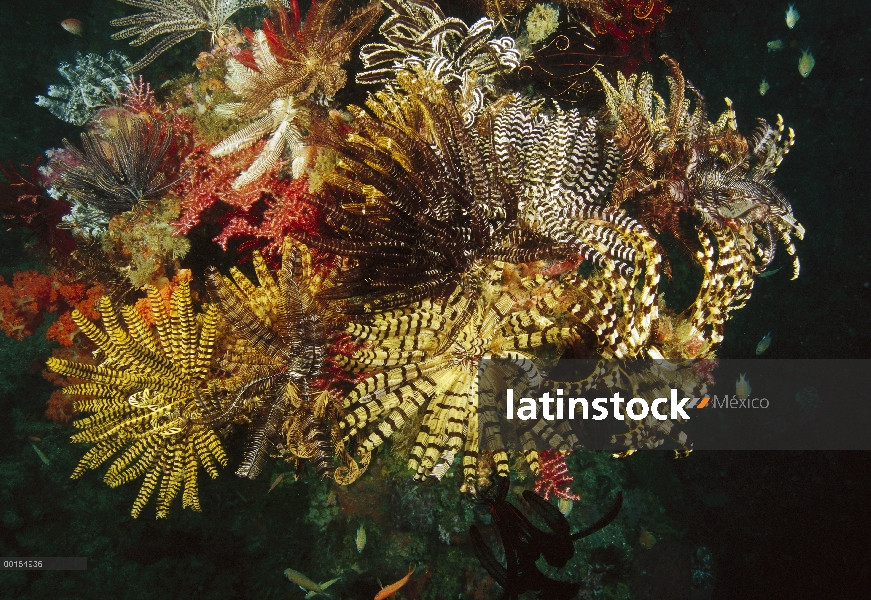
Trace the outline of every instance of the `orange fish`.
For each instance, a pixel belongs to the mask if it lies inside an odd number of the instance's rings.
[[[83,32],[83,25],[81,21],[77,19],[73,18],[68,18],[60,22],[60,25],[68,32],[74,35],[81,36]]]
[[[416,567],[415,565],[411,565],[408,574],[398,581],[383,588],[375,595],[374,600],[384,600],[394,594],[408,582]]]

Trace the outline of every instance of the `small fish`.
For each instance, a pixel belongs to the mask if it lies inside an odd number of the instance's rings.
[[[784,49],[784,44],[781,39],[778,39],[767,42],[766,47],[767,45],[768,52],[778,51]]]
[[[760,84],[759,88],[759,92],[761,96],[765,96],[767,92],[770,88],[770,86],[767,81],[763,78]]]
[[[758,276],[760,278],[765,278],[770,277],[775,274],[783,268],[782,266],[776,269],[768,271],[766,271]]]
[[[795,8],[795,4],[790,4],[786,13],[785,20],[787,25],[789,29],[793,29],[795,25],[800,18],[800,14]]]
[[[319,594],[324,594],[326,589],[340,579],[341,576],[320,584],[316,583],[303,574],[288,567],[284,573],[288,580],[297,585],[303,590],[307,592],[306,599],[311,598]]]
[[[364,525],[361,524],[357,531],[356,536],[356,546],[359,554],[361,553],[365,547],[367,539]]]
[[[72,34],[78,36],[82,36],[83,32],[83,25],[81,21],[77,19],[73,18],[68,18],[60,22],[63,29]]]
[[[416,567],[415,565],[410,566],[408,574],[401,579],[394,583],[382,588],[375,596],[373,600],[384,600],[394,594],[408,582]]]
[[[572,510],[573,506],[573,500],[565,498],[560,498],[558,502],[558,507],[560,511],[564,516],[568,516]]]
[[[309,600],[314,597],[320,595],[327,595],[325,590],[340,579],[340,576],[325,582],[318,584],[322,591],[321,592],[313,591],[308,591],[304,599]]]
[[[272,491],[282,482],[285,477],[286,473],[281,473],[274,479],[267,493],[268,494]]]
[[[764,353],[769,347],[772,341],[772,332],[768,332],[758,343],[756,349],[756,355],[760,355]]]
[[[740,374],[740,378],[736,382],[736,393],[737,397],[743,399],[748,398],[752,390],[750,384],[745,378],[747,374]]]
[[[46,465],[50,465],[50,461],[46,455],[32,442],[30,442],[35,452],[42,462]]]
[[[28,439],[33,442],[40,442],[42,441],[40,437],[32,436],[28,436]]]
[[[657,540],[655,536],[650,532],[646,530],[642,530],[639,534],[639,544],[643,547],[647,549],[652,548],[656,544]]]
[[[798,69],[801,76],[805,78],[808,77],[815,65],[815,60],[809,49],[807,49],[802,51],[802,56],[799,61],[798,65]]]

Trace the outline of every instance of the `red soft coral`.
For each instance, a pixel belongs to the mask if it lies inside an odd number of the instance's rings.
[[[223,158],[212,157],[207,146],[197,146],[188,157],[185,164],[186,177],[176,186],[175,191],[182,199],[182,214],[173,225],[175,235],[185,235],[204,220],[222,225],[223,229],[213,240],[226,251],[231,240],[240,239],[241,261],[246,259],[251,249],[260,248],[269,260],[280,255],[284,236],[297,231],[316,232],[320,214],[310,202],[306,179],[284,179],[276,168],[249,185],[237,190],[232,185],[236,178],[254,159],[261,149],[263,142]],[[222,205],[222,209],[205,216],[213,209]]]
[[[72,310],[76,309],[92,321],[98,320],[100,315],[95,306],[98,299],[106,294],[106,289],[100,283],[89,288],[82,284],[61,284],[61,294],[64,298],[68,307],[48,329],[46,333],[46,339],[56,341],[63,346],[72,346],[79,331],[77,326],[72,319]]]
[[[299,231],[314,233],[318,230],[320,215],[316,207],[309,202],[308,184],[305,179],[285,180],[274,178],[269,193],[264,195],[262,205],[257,205],[228,214],[224,219],[225,227],[214,240],[226,251],[230,241],[235,238],[243,239],[238,251],[246,252],[258,248],[267,259],[275,259],[280,256],[284,237]]]
[[[68,232],[58,228],[63,216],[69,211],[70,205],[66,201],[53,199],[46,194],[45,190],[34,182],[40,179],[39,170],[40,157],[29,166],[29,178],[25,177],[12,163],[0,166],[3,177],[0,181],[0,213],[14,225],[26,227],[33,231],[41,243],[47,248],[63,256],[75,249],[75,241]]]
[[[535,492],[548,501],[551,494],[558,498],[570,500],[578,500],[579,496],[572,494],[569,486],[573,480],[566,461],[568,454],[564,454],[556,450],[549,449],[539,453],[539,460],[540,472],[536,475]]]

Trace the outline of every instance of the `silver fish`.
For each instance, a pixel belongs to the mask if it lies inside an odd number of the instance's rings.
[[[356,536],[356,546],[359,554],[361,553],[365,547],[367,539],[364,525],[361,524],[357,531]]]

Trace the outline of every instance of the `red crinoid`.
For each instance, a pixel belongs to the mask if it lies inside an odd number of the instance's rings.
[[[603,0],[602,5],[603,10],[613,19],[603,19],[600,15],[592,14],[590,18],[590,24],[599,35],[609,34],[616,39],[622,51],[628,52],[632,44],[639,40],[645,61],[651,61],[650,48],[650,36],[656,27],[663,22],[666,13],[671,11],[667,4],[659,0]]]
[[[0,164],[0,171],[4,177],[0,181],[0,214],[14,226],[23,226],[33,231],[41,243],[50,250],[55,250],[60,257],[69,254],[75,247],[75,241],[68,232],[58,228],[63,216],[70,210],[70,204],[65,201],[54,199],[48,196],[43,188],[34,182],[39,180],[39,157],[29,167],[29,177],[25,177],[11,162],[6,165]]]
[[[557,450],[550,449],[539,452],[539,472],[536,476],[534,492],[548,501],[551,494],[558,498],[569,500],[579,500],[579,496],[571,493],[570,485],[574,478],[570,473],[566,460],[568,453],[564,454]]]

